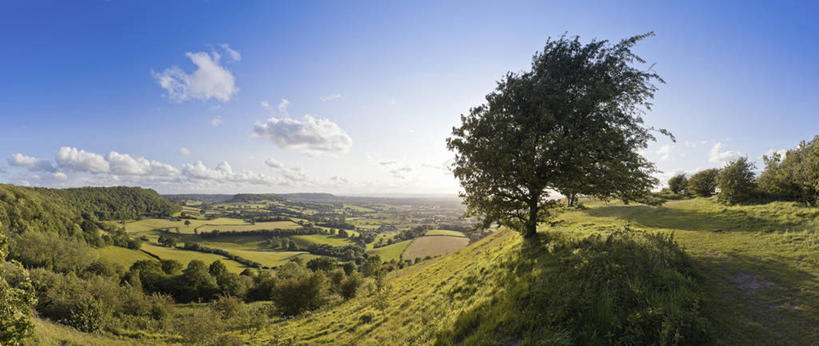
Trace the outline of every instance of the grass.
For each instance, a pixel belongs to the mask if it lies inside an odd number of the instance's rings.
[[[440,235],[445,236],[466,237],[462,232],[455,231],[449,230],[438,229],[434,230],[431,230],[426,233],[427,236]]]
[[[134,263],[141,260],[154,260],[154,258],[141,251],[135,250],[114,246],[106,246],[96,250],[101,260],[120,265],[127,269]]]
[[[151,231],[155,229],[161,229],[170,228],[175,233],[190,234],[194,234],[194,229],[206,225],[251,225],[242,219],[226,218],[217,218],[210,220],[187,220],[173,221],[165,219],[144,219],[130,222],[126,222],[125,227],[127,232],[137,234],[153,234]],[[185,225],[185,221],[190,221],[190,225]]]
[[[406,249],[412,242],[414,240],[406,240],[378,248],[376,248],[366,251],[372,255],[377,255],[384,261],[399,260]]]
[[[319,234],[313,234],[309,235],[295,235],[288,237],[295,241],[301,246],[308,246],[314,244],[327,244],[333,246],[342,246],[353,245],[353,242],[345,238],[334,236]]]
[[[818,344],[819,337],[819,208],[805,208],[793,203],[778,202],[751,206],[721,206],[711,199],[673,200],[660,207],[613,203],[587,202],[585,208],[565,210],[549,225],[541,225],[540,232],[577,241],[596,235],[606,236],[626,227],[655,234],[671,235],[689,255],[697,270],[697,285],[702,297],[700,314],[707,322],[707,336],[712,344]],[[275,323],[263,331],[262,338],[275,343],[289,341],[298,344],[431,344],[439,338],[444,341],[466,342],[471,335],[497,337],[492,331],[511,333],[510,343],[521,343],[526,327],[511,317],[522,316],[509,305],[501,310],[505,296],[528,297],[515,292],[541,292],[552,287],[570,287],[574,279],[570,276],[537,289],[527,285],[506,285],[496,279],[510,273],[529,274],[511,270],[509,256],[523,253],[520,237],[514,232],[501,230],[461,250],[438,259],[411,266],[390,274],[388,284],[390,288],[385,311],[375,309],[375,296],[366,293],[352,300],[289,320]],[[559,318],[558,310],[536,310],[526,319]],[[565,341],[565,335],[540,328],[539,340]],[[673,299],[692,295],[662,293],[656,297]],[[582,255],[585,251],[570,251],[556,259]],[[524,268],[532,265],[524,259],[516,260]],[[543,271],[535,271],[529,278],[541,278]],[[482,339],[484,343],[504,340]],[[571,276],[572,269],[560,269]],[[601,284],[598,277],[589,284]],[[365,315],[373,319],[369,322],[361,319]],[[548,256],[539,252],[533,258]],[[494,310],[492,316],[482,314]],[[612,307],[610,313],[621,311]]]
[[[99,346],[118,345],[147,345],[158,344],[150,341],[141,339],[139,340],[121,339],[111,336],[96,334],[83,333],[75,329],[43,319],[35,318],[34,320],[35,328],[33,337],[25,340],[24,345],[44,345],[48,346],[77,345]]]
[[[447,254],[458,250],[464,247],[469,243],[469,239],[464,237],[458,237],[437,235],[435,236],[425,236],[417,238],[407,247],[403,254],[403,258],[406,259],[412,260],[416,258],[423,258],[427,256],[438,256]]]
[[[240,224],[236,225],[232,224],[207,224],[197,227],[198,232],[208,232],[216,230],[224,232],[232,231],[237,232],[259,230],[289,229],[299,228],[302,226],[290,221],[274,221],[272,222],[258,222],[254,224]]]
[[[199,260],[209,265],[211,263],[217,260],[221,260],[231,272],[239,273],[245,269],[240,263],[234,261],[219,255],[200,252],[160,246],[146,243],[142,245],[142,250],[163,259],[171,259],[181,262],[185,267],[191,260]]]
[[[782,202],[745,206],[722,206],[713,199],[698,198],[689,200],[670,201],[661,207],[596,203],[587,204],[588,209],[564,212],[555,228],[578,235],[603,232],[626,225],[656,232],[671,233],[704,268],[706,295],[706,310],[714,324],[714,337],[718,343],[743,344],[755,344],[762,340],[779,340],[784,344],[815,344],[819,339],[819,231],[819,208],[807,208],[794,203]]]

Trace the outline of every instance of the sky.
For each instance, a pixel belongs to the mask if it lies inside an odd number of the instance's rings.
[[[505,73],[524,71],[549,37],[579,35],[582,41],[619,39],[652,31],[657,34],[635,48],[663,78],[652,111],[645,116],[646,125],[670,130],[678,140],[659,138],[642,153],[662,171],[656,176],[664,181],[673,174],[717,167],[745,155],[762,167],[761,155],[794,147],[819,133],[819,23],[814,18],[819,6],[808,2],[704,1],[666,2],[345,1],[3,1],[0,10],[0,183],[54,187],[101,185],[145,186],[163,193],[316,192],[363,195],[408,194],[455,195],[459,185],[447,168],[454,155],[445,148],[445,140],[463,113],[480,104]]]

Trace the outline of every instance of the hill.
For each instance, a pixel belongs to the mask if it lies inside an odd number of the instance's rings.
[[[347,343],[380,344],[523,343],[537,339],[552,344],[660,343],[685,344],[754,344],[777,340],[786,344],[815,344],[819,339],[819,244],[816,233],[819,222],[819,209],[786,202],[747,206],[722,206],[713,199],[700,198],[668,202],[662,207],[586,201],[585,207],[566,209],[549,226],[541,225],[539,242],[528,245],[515,233],[504,229],[455,253],[390,274],[386,298],[374,291],[336,306],[273,324],[252,340],[302,344]]]

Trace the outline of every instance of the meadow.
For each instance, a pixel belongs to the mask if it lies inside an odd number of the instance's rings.
[[[434,235],[430,236],[424,236],[413,240],[413,241],[406,249],[403,254],[403,258],[409,260],[413,260],[416,258],[424,258],[428,256],[432,257],[444,255],[461,249],[469,243],[469,239],[461,236]]]

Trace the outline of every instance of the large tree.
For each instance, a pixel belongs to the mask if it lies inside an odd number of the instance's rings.
[[[454,175],[460,180],[469,215],[480,217],[485,226],[497,222],[519,229],[526,236],[535,235],[538,223],[548,217],[549,191],[558,191],[567,196],[586,195],[605,199],[618,198],[628,201],[644,197],[657,180],[651,177],[655,167],[638,153],[654,138],[650,127],[645,127],[642,117],[651,107],[650,101],[657,89],[653,83],[662,79],[650,69],[641,69],[635,66],[646,62],[631,50],[637,42],[654,34],[650,33],[629,38],[614,44],[607,41],[593,41],[584,45],[577,37],[548,40],[543,51],[534,55],[530,71],[506,74],[494,91],[487,95],[485,104],[470,109],[469,115],[461,115],[462,126],[453,128],[452,135],[447,141],[448,148],[455,152]]]

